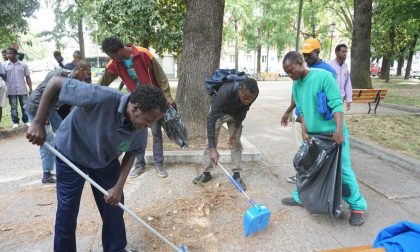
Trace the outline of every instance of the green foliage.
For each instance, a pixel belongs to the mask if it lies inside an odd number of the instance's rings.
[[[186,8],[184,1],[180,0],[122,0],[118,1],[110,0],[104,0],[99,5],[95,17],[99,24],[100,40],[107,36],[114,36],[118,37],[127,43],[131,43],[147,47],[152,46],[160,56],[165,52],[177,54],[181,53],[182,47],[183,25]]]
[[[0,44],[1,48],[9,46],[11,42],[16,41],[20,35],[25,33],[28,28],[28,24],[26,18],[30,17],[40,6],[39,2],[36,0],[0,0]]]

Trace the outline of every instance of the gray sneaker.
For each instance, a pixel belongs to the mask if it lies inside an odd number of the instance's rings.
[[[166,170],[163,166],[162,164],[156,164],[155,167],[156,171],[158,175],[159,176],[163,178],[168,176],[168,174]]]
[[[135,169],[131,171],[130,175],[129,173],[130,178],[134,178],[139,176],[140,175],[145,172],[146,168],[145,166],[138,166],[140,167],[135,167]]]

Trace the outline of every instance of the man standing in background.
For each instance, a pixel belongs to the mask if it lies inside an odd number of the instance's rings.
[[[5,108],[6,100],[7,90],[5,82],[6,78],[6,74],[3,68],[2,64],[0,64],[0,121],[1,123],[2,115],[2,110],[4,106]]]
[[[6,73],[6,78],[7,94],[9,99],[9,103],[11,107],[11,116],[13,123],[13,128],[19,128],[19,117],[17,105],[18,101],[20,105],[22,114],[22,120],[25,125],[29,127],[28,117],[24,107],[27,101],[28,97],[28,91],[25,85],[28,85],[29,90],[29,94],[32,93],[32,83],[28,66],[17,58],[17,50],[11,47],[6,50],[6,54],[8,59],[3,65]]]
[[[347,64],[345,63],[346,57],[348,51],[348,47],[344,44],[338,44],[335,49],[336,58],[330,61],[329,64],[333,67],[337,74],[337,82],[340,88],[341,96],[346,105],[346,111],[350,110],[352,101],[352,85],[351,81],[350,74]]]

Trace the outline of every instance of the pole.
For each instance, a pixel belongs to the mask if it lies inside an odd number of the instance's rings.
[[[299,2],[299,6],[298,19],[297,28],[296,43],[295,50],[298,51],[299,47],[299,38],[300,32],[301,20],[302,14],[303,0],[300,0]]]

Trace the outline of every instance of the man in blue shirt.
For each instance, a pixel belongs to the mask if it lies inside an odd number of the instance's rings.
[[[162,117],[167,107],[166,100],[161,90],[150,86],[142,86],[130,94],[126,95],[107,87],[86,84],[77,80],[58,77],[53,77],[46,86],[35,117],[27,133],[27,138],[34,144],[41,145],[45,139],[45,123],[50,109],[56,102],[58,96],[58,102],[75,106],[70,114],[65,118],[56,134],[56,148],[109,193],[105,198],[94,186],[92,189],[99,212],[103,221],[102,234],[102,244],[105,252],[124,251],[127,244],[123,214],[123,210],[117,207],[118,202],[124,202],[123,188],[130,170],[134,162],[135,156],[143,150],[147,137],[147,128]],[[57,182],[57,206],[54,241],[54,251],[76,251],[76,235],[77,217],[84,183],[84,179],[66,164],[60,160],[56,158]],[[125,151],[121,166],[118,158]]]

